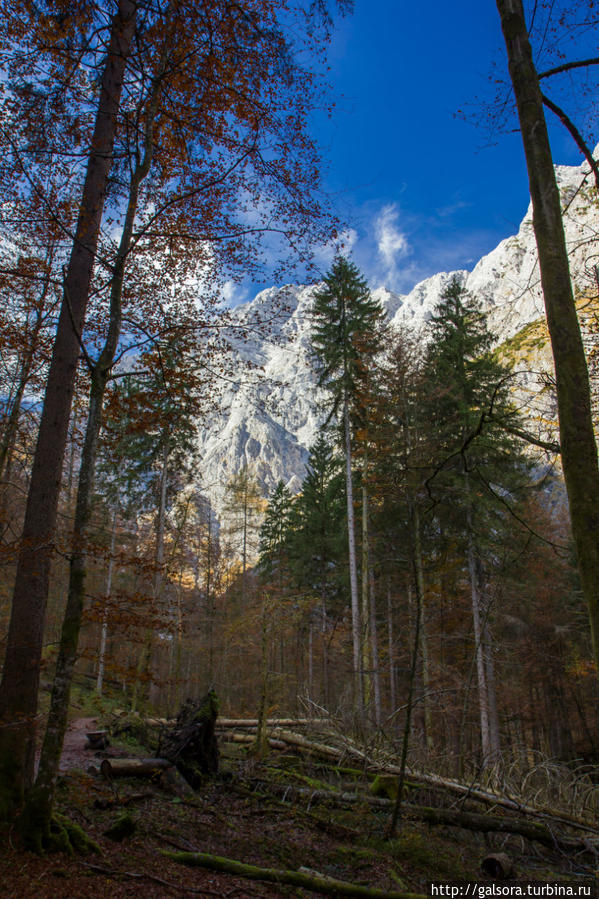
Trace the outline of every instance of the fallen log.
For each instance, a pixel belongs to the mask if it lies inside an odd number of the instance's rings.
[[[229,742],[246,744],[250,745],[255,743],[255,737],[251,733],[230,733],[228,732],[220,737],[225,742]],[[287,744],[279,740],[271,738],[267,738],[267,742],[270,748],[281,750],[287,749]]]
[[[323,756],[330,759],[339,760],[343,757],[342,751],[333,747],[320,743],[309,740],[302,735],[280,729],[276,729],[273,734],[275,738],[280,740],[289,745],[296,746],[314,754]]]
[[[478,813],[457,811],[457,809],[440,809],[415,806],[404,804],[403,808],[409,814],[429,824],[436,825],[454,826],[482,833],[503,833],[514,834],[539,843],[551,849],[597,852],[599,845],[593,847],[589,840],[559,834],[543,823],[505,817],[491,816]]]
[[[148,777],[150,778],[159,776],[164,771],[173,766],[169,760],[162,758],[148,758],[144,759],[128,758],[121,759],[115,758],[101,760],[100,771],[107,780],[111,780],[115,777],[126,776]]]
[[[87,743],[86,743],[85,749],[101,750],[106,749],[110,743],[107,730],[99,730],[97,731],[92,731],[86,732]]]
[[[555,822],[578,829],[582,831],[599,835],[599,829],[591,822],[542,807],[538,808],[472,784],[465,784],[433,774],[429,774],[407,767],[406,774],[412,781],[452,792],[467,799],[475,799],[487,805],[497,806],[524,814],[543,819],[547,818]],[[282,741],[328,759],[333,759],[339,762],[348,756],[359,760],[368,771],[399,775],[400,767],[389,762],[381,762],[372,758],[357,747],[346,741],[342,749],[310,741],[302,735],[276,729],[273,734]]]
[[[291,718],[272,718],[266,720],[266,727],[290,727],[329,723],[329,719]],[[235,719],[219,718],[217,724],[217,728],[257,728],[258,724],[258,719]]]
[[[188,852],[174,852],[162,850],[162,854],[177,862],[191,866],[197,866],[247,879],[280,884],[288,884],[328,895],[363,897],[367,899],[425,899],[422,894],[403,892],[390,892],[380,889],[355,885],[331,878],[303,872],[280,869],[265,868],[240,862],[232,859],[202,853]]]
[[[490,877],[505,879],[511,876],[513,872],[513,861],[506,853],[502,852],[488,854],[481,862],[481,869],[484,874]]]
[[[434,808],[404,803],[402,807],[407,815],[430,825],[457,827],[481,833],[501,833],[521,836],[531,841],[535,841],[549,848],[597,853],[599,845],[595,846],[587,839],[574,837],[557,833],[543,823],[485,814],[462,811],[458,809]],[[329,791],[276,784],[261,784],[261,788],[289,798],[299,797],[309,799],[310,804],[324,802],[342,805],[349,805],[363,803],[375,808],[392,809],[393,800],[362,794],[336,791],[333,787]]]

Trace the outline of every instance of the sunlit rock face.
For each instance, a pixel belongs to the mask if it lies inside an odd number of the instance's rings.
[[[309,449],[326,414],[310,350],[310,311],[316,286],[286,285],[261,291],[252,301],[234,309],[237,328],[230,337],[239,365],[239,383],[226,388],[217,414],[199,436],[202,488],[219,510],[228,480],[246,465],[254,473],[266,497],[281,479],[295,493],[301,488]],[[500,343],[516,335],[525,325],[543,316],[543,302],[530,206],[517,234],[502,241],[491,253],[481,259],[471,272],[438,273],[416,285],[408,295],[396,295],[382,286],[374,290],[393,325],[419,329],[427,322],[451,276],[458,275],[467,289],[480,299],[488,315],[490,328]],[[586,164],[580,167],[557,167],[557,175],[565,213],[564,220],[573,281],[577,292],[597,291],[597,275],[593,266],[598,257],[599,209],[591,197],[591,181]],[[254,367],[246,371],[247,361]]]

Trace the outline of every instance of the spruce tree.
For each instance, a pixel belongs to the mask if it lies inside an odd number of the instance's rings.
[[[293,503],[288,541],[290,561],[294,582],[303,592],[319,598],[323,617],[340,612],[340,599],[347,585],[347,540],[344,535],[347,529],[346,508],[343,498],[344,480],[342,462],[322,433],[311,448],[302,491]]]
[[[380,304],[371,297],[366,283],[353,263],[341,257],[337,257],[320,290],[316,292],[313,310],[312,344],[319,374],[318,386],[326,390],[329,397],[329,419],[339,418],[342,430],[345,457],[348,540],[352,623],[354,699],[360,718],[364,710],[364,687],[361,669],[362,645],[354,523],[354,508],[352,474],[352,412],[357,412],[360,406],[359,398],[368,366],[380,347],[380,329],[384,315]]]
[[[316,633],[320,633],[322,648],[322,700],[327,708],[330,702],[329,677],[329,641],[334,628],[330,623],[344,614],[344,597],[347,593],[347,519],[344,498],[344,483],[343,462],[324,434],[320,434],[316,442],[311,448],[302,490],[293,504],[287,543],[292,581],[310,605],[310,615],[308,625],[308,681],[309,695],[315,695],[314,654]]]
[[[493,543],[503,531],[507,505],[514,500],[517,487],[527,480],[525,476],[526,463],[511,437],[501,424],[502,420],[515,420],[509,394],[510,372],[495,360],[490,351],[493,340],[479,302],[467,292],[458,277],[450,280],[430,321],[432,339],[428,348],[425,370],[429,387],[424,401],[431,421],[435,421],[437,445],[428,484],[438,518],[463,548],[471,595],[478,689],[483,765],[499,753],[499,731],[493,682],[492,657],[488,624],[490,611],[485,586],[493,555]]]
[[[282,578],[286,558],[291,516],[292,496],[283,481],[279,481],[270,499],[260,531],[259,546],[259,567],[264,577]]]

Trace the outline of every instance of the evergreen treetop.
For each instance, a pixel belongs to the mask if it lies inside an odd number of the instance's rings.
[[[380,348],[380,331],[384,318],[384,313],[380,303],[371,296],[365,280],[352,262],[342,257],[336,257],[330,271],[324,278],[324,286],[316,292],[313,310],[312,340],[313,352],[319,374],[318,387],[325,387],[332,399],[332,416],[341,403],[347,402],[357,393],[364,369],[371,361]]]
[[[259,546],[260,557],[259,566],[263,574],[272,575],[275,570],[281,570],[289,537],[289,529],[291,518],[292,497],[290,492],[281,479],[271,496],[260,531]]]

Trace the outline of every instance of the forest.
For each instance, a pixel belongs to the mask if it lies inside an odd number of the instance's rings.
[[[327,51],[338,18],[352,14],[352,0],[46,0],[0,6],[0,564],[0,838],[8,896],[151,895],[422,895],[429,880],[514,877],[593,882],[599,855],[599,470],[597,458],[598,291],[595,245],[586,246],[587,286],[573,288],[545,110],[557,116],[589,167],[588,208],[596,208],[599,170],[590,150],[589,75],[598,59],[565,56],[557,39],[553,68],[537,71],[532,18],[545,16],[546,35],[597,34],[593,1],[555,15],[552,3],[497,0],[497,30],[503,34],[513,105],[527,167],[545,316],[507,338],[492,331],[483,301],[456,275],[447,280],[434,308],[419,329],[394,326],[341,240],[346,224],[322,186],[322,151],[310,127],[314,110],[335,106],[326,86]],[[306,336],[315,389],[308,399],[320,424],[297,492],[282,480],[270,491],[251,462],[229,473],[215,494],[202,469],[201,437],[237,385],[252,377],[269,389],[259,362],[241,351],[253,332],[270,341],[273,323],[268,315],[249,324],[226,301],[228,285],[270,271],[274,280],[303,266],[313,294]],[[581,78],[580,129],[549,94],[564,73]],[[531,385],[530,348],[546,348],[552,371]],[[313,249],[324,244],[336,250],[326,273],[319,273]]]

